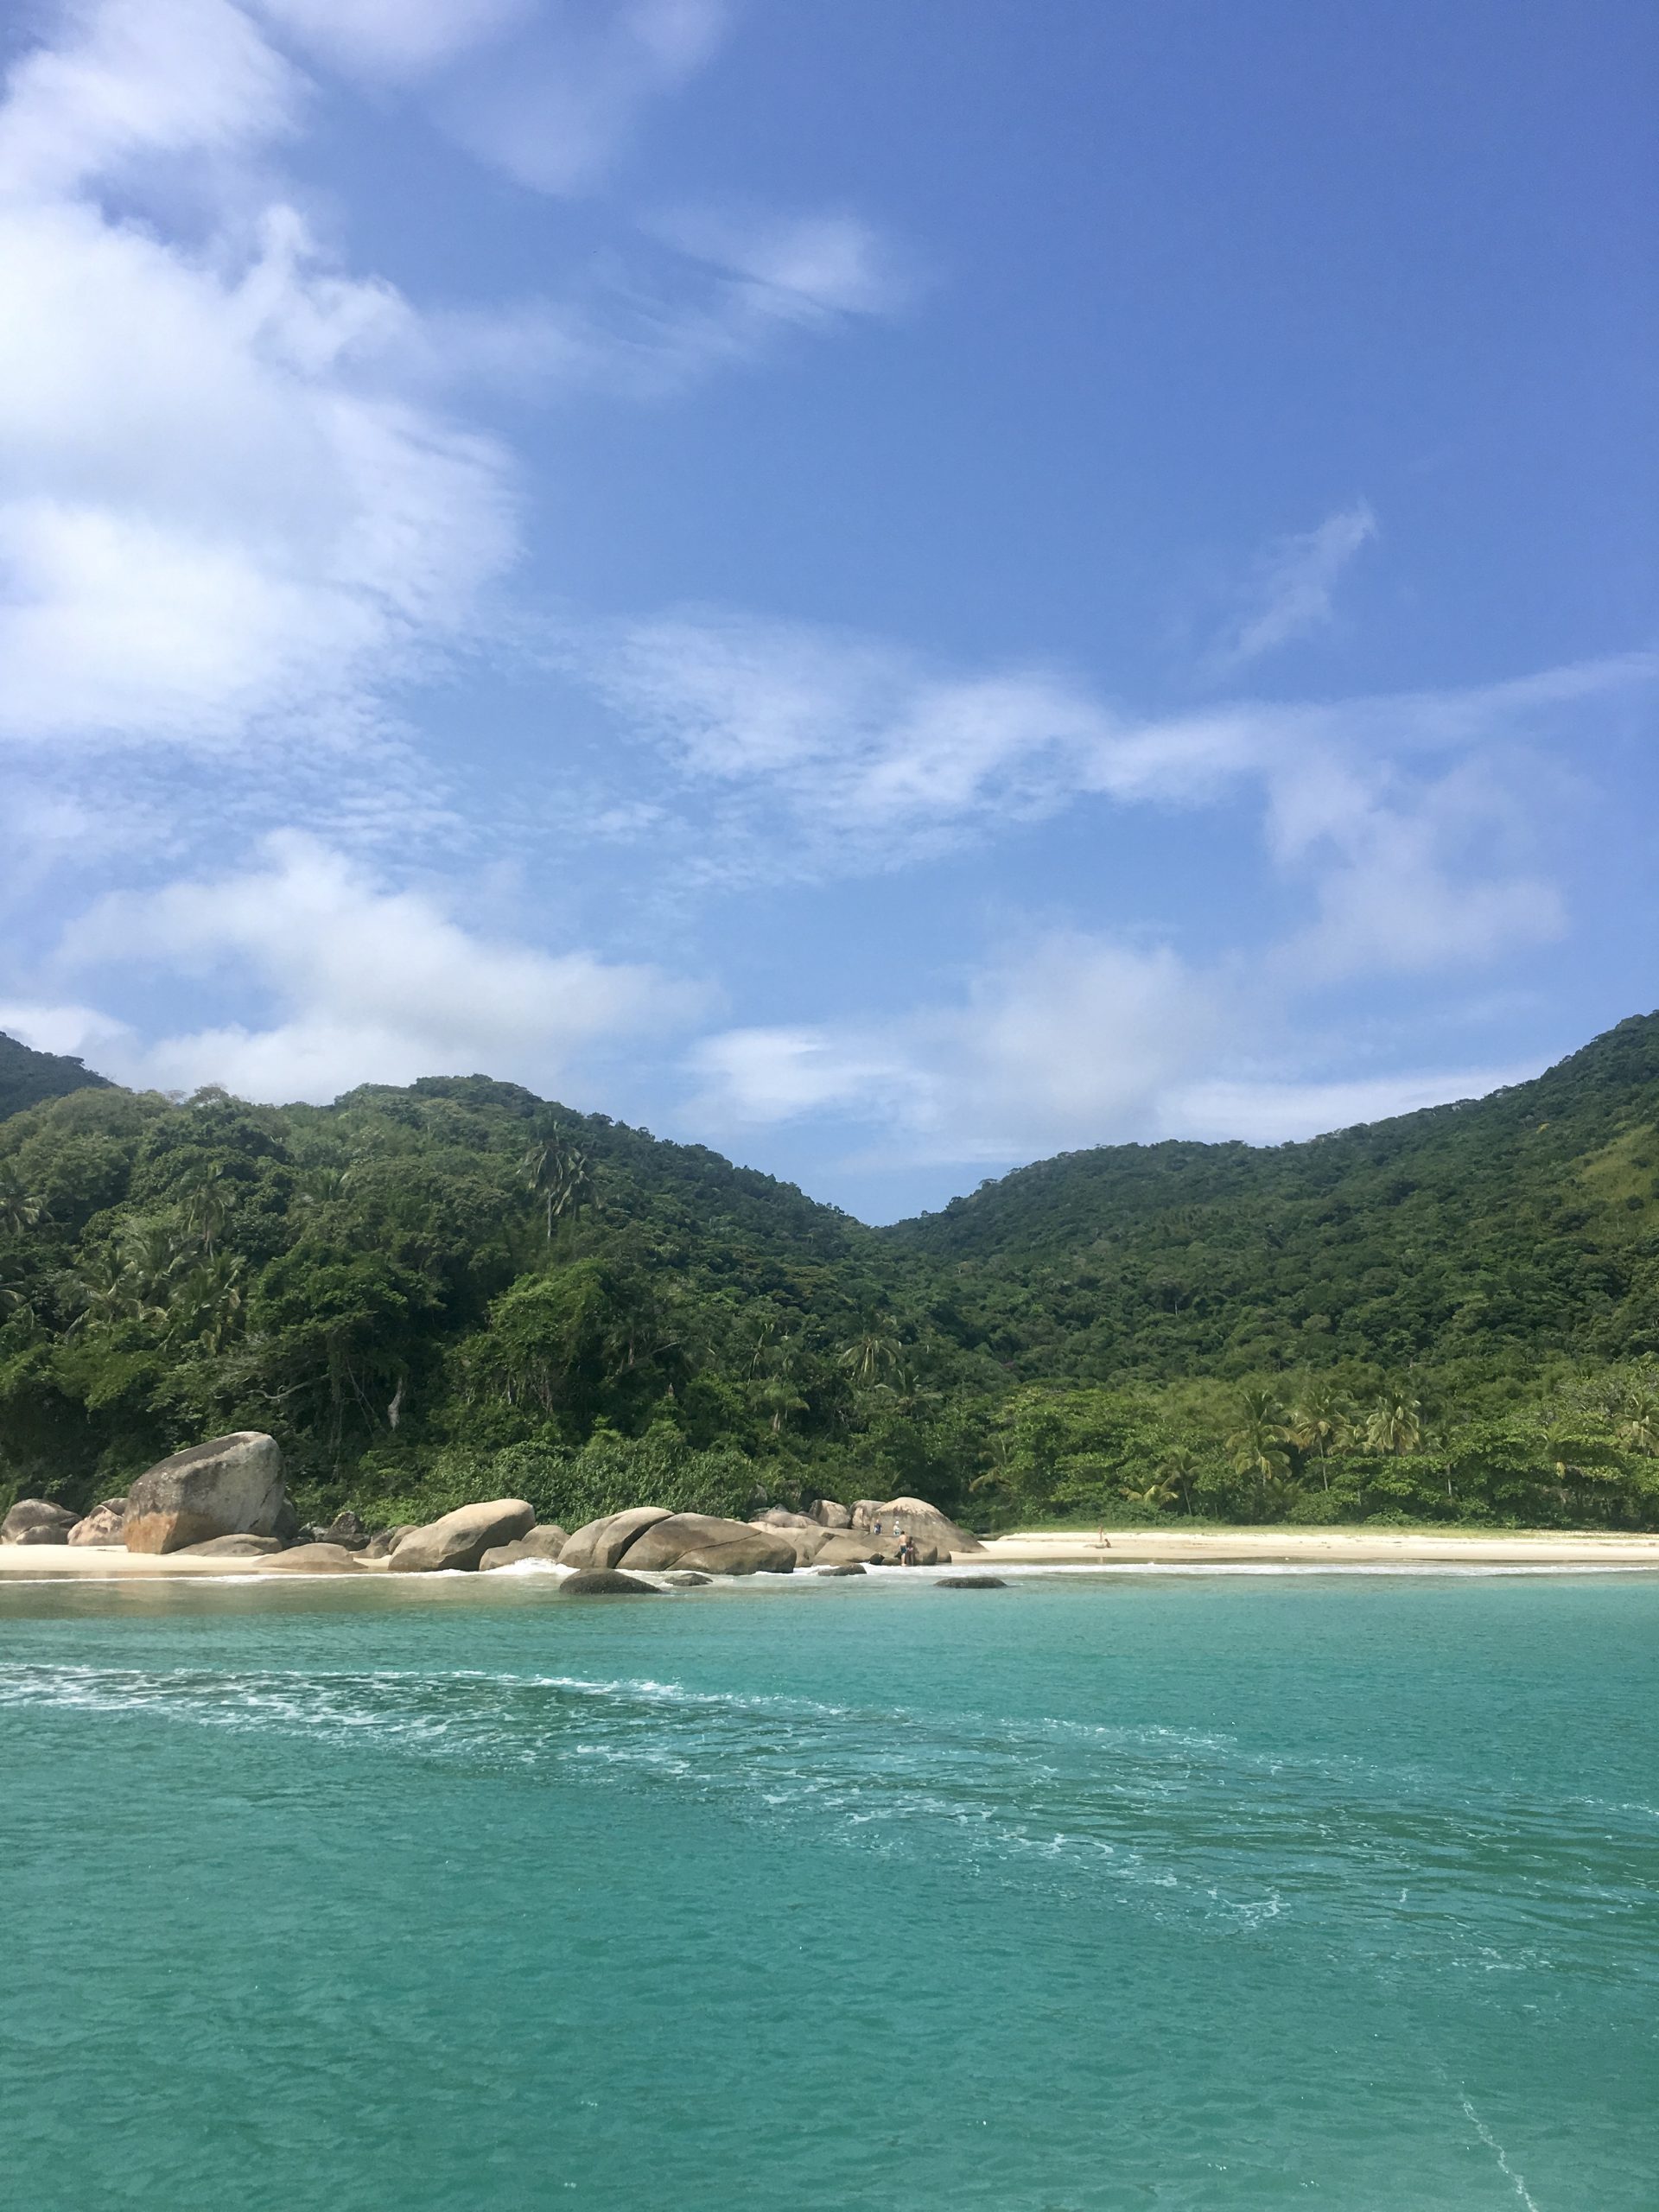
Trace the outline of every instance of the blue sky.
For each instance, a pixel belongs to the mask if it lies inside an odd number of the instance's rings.
[[[479,1070],[727,1152],[880,1220],[1058,1148],[1176,1135],[1280,1141],[1515,1080],[1656,999],[1654,114],[1659,30],[1637,4],[1120,5],[1114,0],[92,0],[13,15],[0,145],[0,766],[6,823],[0,1027],[138,1083],[325,1099],[358,1082]]]

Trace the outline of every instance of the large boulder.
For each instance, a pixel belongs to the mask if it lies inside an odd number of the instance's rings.
[[[560,1597],[599,1597],[661,1594],[653,1585],[633,1575],[615,1570],[589,1569],[571,1573],[560,1580],[557,1590]]]
[[[844,1531],[830,1533],[813,1564],[826,1567],[850,1564],[885,1564],[896,1562],[899,1548],[896,1539]]]
[[[37,1545],[66,1545],[79,1517],[74,1513],[51,1502],[39,1499],[24,1499],[13,1505],[0,1523],[0,1543]]]
[[[879,1522],[883,1535],[911,1535],[920,1549],[930,1547],[943,1554],[984,1552],[980,1541],[925,1500],[902,1496],[887,1501],[860,1500],[851,1510],[851,1528],[855,1531],[872,1531]]]
[[[636,1540],[654,1524],[673,1517],[668,1509],[645,1506],[605,1516],[580,1527],[569,1538],[562,1554],[563,1563],[579,1570],[607,1570],[613,1568]]]
[[[759,1528],[773,1527],[782,1529],[796,1528],[816,1529],[823,1525],[808,1515],[775,1507],[751,1516],[750,1525]]]
[[[537,1524],[522,1537],[504,1545],[494,1547],[482,1555],[479,1562],[480,1572],[515,1564],[524,1560],[533,1560],[547,1564],[557,1563],[569,1537],[557,1524]]]
[[[666,1516],[645,1529],[630,1545],[626,1555],[629,1568],[650,1571],[682,1567],[712,1573],[792,1573],[798,1560],[787,1531],[759,1529],[747,1523],[704,1515],[687,1513]]]
[[[183,1450],[152,1467],[130,1484],[122,1536],[129,1552],[165,1554],[225,1534],[279,1535],[286,1504],[280,1451],[274,1439],[260,1432],[238,1432]]]
[[[347,1508],[337,1514],[331,1522],[325,1524],[312,1523],[300,1528],[296,1533],[296,1541],[302,1543],[322,1542],[338,1544],[354,1551],[366,1550],[370,1539],[368,1531],[359,1516]]]
[[[340,1544],[312,1542],[271,1553],[257,1560],[257,1572],[276,1571],[305,1573],[360,1572],[357,1554]]]
[[[476,1569],[485,1551],[510,1543],[528,1533],[535,1522],[534,1508],[519,1499],[500,1499],[464,1506],[427,1525],[414,1528],[400,1540],[386,1561],[388,1571],[396,1573]]]
[[[787,1522],[768,1522],[757,1521],[749,1524],[765,1535],[789,1543],[794,1552],[796,1565],[803,1567],[810,1565],[832,1537],[830,1530],[803,1517],[793,1517]]]
[[[851,1524],[851,1515],[849,1508],[836,1500],[820,1498],[814,1502],[810,1509],[811,1517],[821,1525],[833,1531],[847,1529]]]
[[[378,1530],[369,1537],[363,1553],[363,1557],[372,1561],[385,1559],[403,1538],[417,1525],[404,1523]]]
[[[127,1502],[124,1497],[103,1501],[70,1530],[67,1541],[73,1546],[120,1547],[124,1542],[124,1527]]]
[[[272,1556],[288,1548],[281,1538],[235,1535],[211,1539],[200,1543],[183,1548],[176,1556],[236,1559]]]
[[[825,1566],[852,1563],[893,1566],[902,1563],[903,1539],[889,1533],[880,1536],[849,1530],[831,1535],[812,1563]],[[915,1564],[922,1566],[949,1566],[951,1561],[951,1550],[946,1547],[913,1539],[916,1553]]]

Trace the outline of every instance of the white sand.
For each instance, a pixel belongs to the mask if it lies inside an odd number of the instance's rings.
[[[1041,1530],[1014,1533],[988,1541],[985,1552],[976,1556],[990,1563],[1071,1565],[1146,1562],[1285,1561],[1300,1564],[1447,1562],[1471,1564],[1617,1564],[1659,1567],[1659,1535],[1513,1531],[1494,1535],[1453,1531],[1261,1528],[1199,1531],[1158,1529],[1107,1531],[1104,1548],[1090,1532]]]
[[[1494,1535],[1420,1530],[1315,1529],[1256,1527],[1196,1532],[1178,1528],[1109,1531],[1103,1547],[1089,1532],[1043,1530],[1014,1533],[991,1540],[981,1553],[957,1554],[957,1564],[968,1567],[1283,1562],[1306,1566],[1433,1563],[1552,1566],[1588,1565],[1659,1568],[1659,1535],[1514,1531]],[[259,1572],[259,1560],[130,1554],[121,1548],[0,1545],[0,1580],[139,1579],[238,1575]],[[356,1573],[385,1572],[385,1561],[363,1562]],[[453,1578],[416,1577],[405,1580],[451,1582]]]

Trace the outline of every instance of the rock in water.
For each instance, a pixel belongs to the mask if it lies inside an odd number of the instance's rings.
[[[1002,1589],[1009,1586],[1004,1579],[990,1574],[970,1574],[941,1578],[936,1586],[944,1589]]]
[[[563,1564],[581,1570],[613,1568],[632,1543],[648,1527],[671,1517],[669,1509],[645,1506],[605,1516],[580,1527],[569,1538],[561,1556]]]
[[[664,1580],[673,1586],[683,1588],[708,1586],[713,1578],[704,1573],[686,1570],[676,1570],[666,1574]]]
[[[127,1503],[124,1497],[103,1501],[70,1530],[67,1542],[75,1546],[119,1547],[124,1543],[123,1531]]]
[[[557,1564],[563,1549],[569,1540],[565,1531],[556,1524],[537,1524],[522,1537],[506,1544],[492,1548],[482,1555],[479,1562],[480,1572],[511,1565],[527,1559]]]
[[[563,1597],[609,1596],[642,1594],[651,1595],[660,1594],[652,1585],[632,1575],[615,1570],[590,1569],[579,1571],[563,1578],[559,1583],[558,1594]]]
[[[526,1535],[534,1524],[534,1508],[519,1499],[500,1499],[462,1507],[429,1524],[416,1527],[401,1539],[387,1560],[388,1571],[395,1573],[477,1568],[484,1552]]]
[[[151,1468],[130,1485],[122,1535],[129,1552],[168,1554],[223,1535],[276,1535],[286,1505],[280,1451],[273,1438],[260,1432],[239,1432],[180,1452]]]
[[[630,1567],[649,1570],[683,1567],[711,1573],[747,1574],[758,1572],[791,1573],[798,1560],[788,1531],[758,1529],[747,1523],[709,1516],[687,1513],[666,1516],[651,1525],[630,1545],[626,1555]]]
[[[258,1571],[276,1571],[303,1573],[360,1572],[357,1554],[339,1544],[315,1542],[274,1552],[258,1560]]]
[[[46,1500],[24,1499],[13,1505],[0,1523],[0,1541],[11,1544],[60,1545],[68,1543],[71,1530],[77,1525],[78,1516],[68,1510]]]
[[[830,1579],[865,1575],[867,1568],[863,1563],[854,1561],[815,1567],[813,1571],[823,1578]]]

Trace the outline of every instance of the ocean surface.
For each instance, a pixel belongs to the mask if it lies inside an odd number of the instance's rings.
[[[940,1591],[925,1573],[747,1585],[626,1602],[563,1600],[534,1572],[409,1582],[0,1586],[0,2168],[18,2212],[456,2212],[457,2208],[894,2208],[896,2212],[1328,2206],[1344,2212],[1651,2212],[1659,2202],[1659,1576],[1459,1572],[1033,1574],[1000,1592]]]

